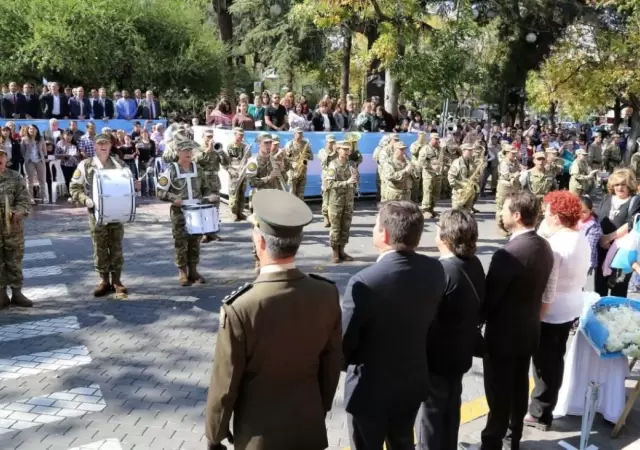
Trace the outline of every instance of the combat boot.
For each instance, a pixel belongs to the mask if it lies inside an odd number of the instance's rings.
[[[341,260],[340,250],[338,246],[332,246],[332,262],[335,263],[339,263],[343,260]]]
[[[128,292],[127,288],[123,284],[120,279],[121,275],[121,271],[115,271],[117,272],[112,272],[111,275],[112,287],[116,294],[121,294],[119,295],[127,294]]]
[[[423,212],[423,217],[426,219],[432,219],[434,217],[433,213],[429,210],[427,210]]]
[[[187,271],[187,266],[183,266],[178,268],[179,274],[179,284],[184,287],[184,286],[188,286],[192,283],[190,283]]]
[[[331,225],[328,216],[324,216],[324,227],[326,228],[330,228]]]
[[[201,243],[204,244],[208,243],[214,240],[212,236],[210,235],[203,235],[201,239]]]
[[[13,306],[22,307],[28,308],[33,306],[33,302],[29,299],[22,293],[21,288],[12,288],[12,292],[11,303]]]
[[[0,290],[0,309],[4,309],[10,305],[10,299],[7,293],[6,288],[7,287],[1,287]]]
[[[190,281],[197,284],[203,284],[207,281],[198,273],[197,268],[198,267],[194,264],[189,264],[188,277],[189,281]]]
[[[109,279],[109,273],[100,273],[101,280],[100,282],[94,291],[94,297],[101,297],[107,295],[111,292],[111,285]]]
[[[344,252],[344,246],[340,246],[339,249],[339,256],[342,261],[350,262],[355,260],[354,259],[354,258]]]

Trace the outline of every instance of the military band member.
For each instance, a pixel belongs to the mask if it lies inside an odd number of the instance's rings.
[[[197,150],[193,156],[193,160],[200,168],[204,177],[209,179],[212,194],[220,196],[221,183],[219,175],[220,166],[227,168],[230,162],[228,154],[223,151],[219,143],[220,149],[215,148],[216,144],[213,139],[214,135],[212,129],[205,132],[202,148]],[[217,233],[211,233],[202,236],[202,243],[207,243],[216,240],[222,240]]]
[[[381,178],[384,182],[384,186],[381,197],[383,202],[395,200],[411,200],[412,186],[417,179],[417,169],[407,160],[406,153],[406,144],[399,142],[394,145],[394,154],[382,164],[381,173]]]
[[[251,195],[253,199],[254,191],[265,189],[278,189],[279,179],[281,174],[277,167],[275,167],[271,158],[272,140],[272,136],[267,133],[262,133],[257,137],[258,147],[258,152],[256,156],[250,159],[249,166],[247,173],[247,180],[252,190]],[[255,259],[255,269],[257,273],[260,269],[260,262],[254,245],[252,252]]]
[[[500,162],[498,173],[498,181],[496,197],[496,213],[495,218],[498,229],[504,236],[508,235],[508,231],[504,226],[503,220],[501,212],[506,198],[511,194],[520,190],[520,178],[521,168],[517,160],[518,150],[514,147],[507,144],[502,149],[505,154],[504,160]]]
[[[579,196],[588,195],[594,186],[596,173],[598,173],[598,169],[591,170],[587,162],[587,152],[581,148],[576,151],[576,160],[573,161],[570,167],[570,174],[569,191],[570,191]]]
[[[349,160],[357,169],[363,161],[363,156],[358,147],[358,140],[346,140],[351,146],[351,150],[349,154]]]
[[[487,165],[484,171],[481,187],[483,188],[490,177],[491,179],[490,189],[493,196],[497,193],[499,160],[499,154],[501,150],[499,142],[499,135],[494,135],[491,136],[489,144],[487,147]],[[483,196],[484,192],[481,191],[480,195]]]
[[[423,210],[425,218],[432,218],[437,216],[434,209],[439,199],[442,185],[443,161],[444,155],[441,155],[442,150],[439,145],[439,135],[436,133],[431,133],[429,143],[421,148],[418,157],[418,164],[422,171],[423,198],[421,208]]]
[[[291,168],[288,174],[290,193],[304,200],[304,196],[307,180],[307,162],[313,160],[313,155],[308,141],[303,136],[303,130],[295,127],[293,139],[287,143],[285,149]]]
[[[546,153],[542,151],[534,152],[533,159],[534,167],[525,171],[521,172],[520,179],[520,184],[523,189],[535,195],[542,206],[543,197],[554,189],[555,181],[555,175],[546,168]],[[536,226],[539,226],[544,217],[544,211],[542,207],[539,210],[539,216]]]
[[[277,189],[285,191],[289,191],[286,181],[287,178],[286,175],[289,170],[291,170],[291,166],[290,162],[287,157],[285,149],[280,147],[280,139],[278,135],[272,134],[271,156],[274,162],[278,169],[280,175],[278,184]]]
[[[248,160],[251,156],[251,151],[250,147],[244,140],[244,130],[241,128],[234,128],[234,142],[227,147],[227,151],[230,160],[227,169],[229,176],[229,207],[237,222],[247,218],[243,213],[245,202],[246,180],[239,181],[242,170],[246,165]]]
[[[454,160],[447,174],[448,180],[452,190],[452,209],[458,208],[471,210],[474,202],[474,196],[462,196],[466,193],[465,189],[470,189],[469,183],[473,183],[471,176],[475,170],[473,155],[473,144],[462,144],[460,148],[461,150],[461,156]]]
[[[440,148],[444,149],[443,155],[442,182],[440,199],[441,198],[447,199],[451,197],[451,188],[448,181],[447,174],[454,160],[460,156],[460,147],[455,132],[448,140],[445,146]]]
[[[420,151],[426,144],[426,134],[424,131],[420,131],[415,142],[411,144],[410,149],[411,158],[410,161],[413,167],[417,169],[419,166],[418,158],[419,158]],[[422,170],[416,170],[418,178],[413,181],[411,196],[411,200],[417,203],[421,203],[422,199]]]
[[[344,261],[353,261],[353,258],[343,250],[348,242],[354,207],[355,187],[358,181],[356,170],[349,161],[348,156],[352,146],[347,142],[341,141],[337,143],[338,158],[333,160],[329,165],[326,178],[329,195],[330,241],[332,252],[332,262],[337,263]]]
[[[198,149],[198,145],[193,141],[184,141],[177,144],[178,161],[169,165],[165,172],[158,178],[157,197],[161,200],[171,203],[170,214],[172,225],[172,235],[174,239],[174,262],[178,268],[179,284],[184,287],[193,284],[204,284],[205,280],[198,272],[197,267],[200,261],[200,243],[202,236],[198,234],[188,234],[186,227],[185,217],[182,209],[183,205],[211,203],[219,207],[219,195],[214,194],[209,178],[198,172],[198,166],[192,161],[192,151]]]
[[[322,215],[324,219],[324,227],[329,229],[330,225],[328,210],[328,199],[329,195],[326,186],[326,175],[328,167],[331,161],[337,157],[337,151],[335,147],[336,141],[335,136],[331,134],[326,136],[326,146],[318,152],[318,158],[321,164],[322,197]]]
[[[387,137],[385,135],[381,140],[379,146],[374,151],[373,156],[373,160],[377,163],[376,170],[377,201],[381,199],[382,187],[383,189],[381,178],[380,180],[381,165],[385,160],[391,157],[393,146],[395,143],[400,141],[397,133],[393,133]]]
[[[622,153],[619,145],[620,141],[620,135],[616,133],[612,136],[612,140],[606,147],[603,152],[602,157],[602,170],[609,172],[611,174],[617,168],[621,166],[622,160]]]
[[[543,152],[545,152],[547,159],[545,166],[548,173],[553,176],[553,181],[554,183],[552,191],[558,189],[559,184],[558,181],[559,177],[563,174],[564,170],[564,160],[558,157],[558,150],[555,148],[548,148]]]
[[[102,133],[97,135],[94,142],[96,156],[85,160],[81,161],[74,173],[69,188],[71,198],[76,202],[87,207],[89,211],[89,223],[94,252],[94,266],[101,279],[97,287],[94,291],[94,296],[99,297],[104,296],[114,291],[118,297],[124,298],[128,292],[121,280],[121,276],[124,260],[122,246],[124,234],[124,227],[122,223],[110,223],[102,225],[97,225],[94,213],[93,190],[93,179],[97,169],[123,169],[128,168],[125,164],[110,156],[111,146],[111,138],[106,134]],[[141,187],[140,181],[135,181],[135,188],[138,192]]]
[[[602,133],[596,133],[594,137],[594,142],[589,145],[588,150],[587,162],[591,167],[598,168],[602,167],[602,159],[603,155],[602,144]]]
[[[31,202],[24,178],[18,172],[8,168],[8,156],[4,147],[0,146],[0,252],[3,256],[0,261],[0,309],[7,308],[10,304],[19,307],[32,307],[34,303],[22,293],[23,283],[23,277],[22,266],[25,246],[24,239],[24,225],[23,220],[31,210]],[[12,293],[11,299],[8,295],[6,287],[11,287]]]
[[[233,415],[233,445],[238,450],[292,449],[301,450],[320,450],[328,446],[325,416],[331,408],[338,383],[341,366],[341,316],[338,291],[334,283],[316,275],[306,275],[296,267],[296,254],[302,240],[302,228],[312,221],[313,213],[302,200],[282,191],[264,190],[256,193],[253,200],[253,241],[261,266],[260,274],[252,284],[245,285],[224,299],[220,314],[218,334],[206,409],[205,430],[209,450],[223,449],[222,441],[230,436],[230,422]]]

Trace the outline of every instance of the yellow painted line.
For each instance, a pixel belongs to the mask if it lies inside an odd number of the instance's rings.
[[[489,407],[485,396],[482,396],[470,401],[462,403],[461,408],[461,417],[460,424],[463,425],[486,415],[489,413]],[[534,382],[533,378],[529,378],[529,395],[534,388]],[[349,446],[342,450],[351,450]],[[415,439],[415,430],[414,432],[414,441]],[[386,444],[383,448],[386,450]]]

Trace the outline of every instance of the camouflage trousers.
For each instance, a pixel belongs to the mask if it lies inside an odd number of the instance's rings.
[[[89,218],[90,233],[92,239],[93,249],[94,267],[97,272],[102,273],[106,273],[122,271],[124,260],[122,245],[124,234],[124,228],[123,224],[117,223],[112,223],[104,225],[96,225],[96,220],[94,215],[90,213]]]
[[[298,179],[290,177],[289,182],[289,192],[299,198],[304,200],[304,195],[306,187],[307,179],[306,175]]]
[[[418,179],[414,179],[413,182],[411,192],[411,200],[416,203],[420,204],[422,201],[423,190],[422,181],[422,177],[421,175]]]
[[[475,196],[465,202],[461,198],[461,190],[452,190],[452,209],[465,209],[471,211],[476,200]]]
[[[14,288],[22,288],[23,284],[23,280],[22,265],[24,253],[24,228],[22,220],[19,224],[11,223],[11,229],[7,230],[4,221],[4,213],[0,225],[0,287],[4,288],[8,286]]]
[[[396,201],[407,200],[407,201],[411,200],[412,190],[407,189],[407,190],[396,189],[391,187],[387,187],[383,188],[382,195],[382,202],[391,201]]]
[[[328,218],[329,212],[329,195],[328,191],[324,190],[322,193],[322,205],[321,212],[322,210],[322,215],[324,218]]]
[[[442,176],[423,172],[422,180],[423,194],[421,209],[424,211],[431,211],[435,208],[436,202],[440,199],[440,195],[442,186]]]
[[[330,240],[330,244],[332,247],[339,246],[343,246],[347,244],[349,240],[349,234],[352,221],[353,211],[353,201],[342,204],[330,204],[328,208],[329,219],[330,221],[330,230],[329,234]]]
[[[245,201],[246,181],[245,181],[234,191],[229,190],[229,207],[233,215],[236,216],[243,212],[245,205]],[[231,180],[229,184],[231,185]]]
[[[199,264],[200,252],[200,245],[201,235],[190,235],[187,233],[184,216],[180,208],[172,206],[170,213],[172,225],[172,235],[174,239],[174,261],[177,267],[184,267],[190,264],[196,265]]]
[[[379,165],[377,165],[376,168],[376,200],[379,201],[381,200],[381,192],[382,194],[381,187],[381,180],[379,174]]]

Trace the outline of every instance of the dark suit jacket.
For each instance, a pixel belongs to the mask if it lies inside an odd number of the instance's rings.
[[[503,248],[496,251],[492,258],[487,275],[485,301],[483,305],[483,315],[486,320],[485,338],[488,355],[500,356],[529,356],[538,347],[542,296],[547,284],[553,265],[553,253],[547,241],[532,230],[512,238]]]
[[[52,117],[53,105],[53,95],[50,93],[41,95],[40,100],[42,115],[41,117],[49,119]],[[69,117],[69,100],[64,94],[60,93],[59,95],[60,101],[60,116],[65,117]]]
[[[324,126],[324,119],[319,111],[317,111],[313,114],[312,121],[312,125],[313,131],[325,131]],[[339,131],[334,117],[333,118],[333,113],[328,113],[328,117],[330,122],[331,131]]]
[[[1,106],[2,112],[2,116],[7,119],[14,119],[13,114],[19,114],[21,118],[25,118],[27,104],[26,99],[22,93],[16,93],[14,101],[14,95],[10,93],[6,93],[2,98],[2,102]]]
[[[617,214],[613,220],[609,219],[609,215],[611,208],[612,195],[606,195],[602,200],[599,207],[596,211],[602,230],[603,234],[608,234],[615,231],[627,222],[630,231],[633,227],[634,216],[640,212],[640,197],[631,198],[628,202],[621,206]],[[629,210],[630,205],[632,210],[630,212]]]
[[[40,118],[41,116],[39,96],[36,94],[31,94],[28,96],[23,94],[25,97],[25,119],[27,114],[32,118]]]
[[[160,102],[156,99],[153,100],[155,107],[155,115],[156,116],[152,117],[152,113],[150,103],[147,99],[142,99],[138,104],[136,115],[137,118],[148,120],[153,120],[158,118],[162,116],[162,110],[161,112]]]
[[[112,119],[114,115],[114,108],[113,101],[109,98],[104,99],[105,106],[103,107],[100,99],[95,99],[93,102],[92,111],[92,115],[94,119],[101,120],[105,117]]]
[[[69,117],[72,119],[77,119],[79,118],[81,110],[79,98],[73,97],[69,99]],[[84,120],[88,120],[91,116],[92,112],[92,108],[89,99],[85,98],[82,99],[83,109],[82,113]]]
[[[438,260],[412,252],[392,252],[386,255],[377,263],[363,270],[351,278],[342,300],[343,351],[347,373],[345,388],[345,404],[347,412],[356,415],[374,417],[388,417],[418,405],[426,393],[428,370],[426,353],[428,331],[444,292],[444,270]]]

